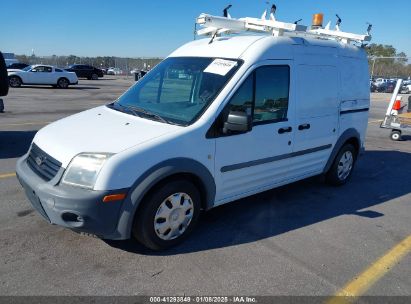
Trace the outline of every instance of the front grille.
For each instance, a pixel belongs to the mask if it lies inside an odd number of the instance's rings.
[[[61,167],[61,163],[46,153],[33,143],[28,157],[27,162],[31,169],[39,176],[44,180],[49,181],[54,178]]]

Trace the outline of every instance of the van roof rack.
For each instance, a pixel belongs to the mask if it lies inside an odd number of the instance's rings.
[[[326,39],[337,40],[347,44],[351,42],[356,42],[363,43],[367,41],[371,41],[371,35],[370,33],[372,25],[368,24],[367,33],[363,35],[340,31],[341,18],[337,15],[337,21],[335,29],[331,29],[331,21],[324,27],[322,27],[322,14],[316,14],[313,18],[320,17],[320,24],[316,24],[310,27],[298,24],[298,22],[290,23],[277,21],[274,15],[275,11],[275,6],[272,7],[269,19],[266,19],[267,14],[267,10],[262,14],[261,18],[246,17],[237,19],[233,18],[228,13],[224,13],[226,17],[216,16],[203,13],[196,19],[196,28],[198,24],[201,28],[196,31],[196,35],[211,35],[213,38],[224,33],[231,34],[238,34],[246,31],[265,33],[269,33],[275,36],[307,36],[320,39]]]

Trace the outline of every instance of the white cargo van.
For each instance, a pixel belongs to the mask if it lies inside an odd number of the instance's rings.
[[[367,58],[364,49],[343,41],[310,35],[235,35],[202,39],[190,42],[175,51],[114,102],[63,119],[46,126],[37,133],[28,152],[17,163],[17,175],[33,206],[51,223],[108,239],[127,239],[133,236],[147,247],[161,249],[177,244],[193,229],[200,212],[254,194],[315,175],[324,174],[329,182],[335,185],[345,184],[350,177],[359,153],[363,149],[369,109],[369,78]]]

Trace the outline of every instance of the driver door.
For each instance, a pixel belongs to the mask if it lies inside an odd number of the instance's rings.
[[[293,145],[294,96],[292,92],[291,61],[275,61],[276,65],[270,61],[260,65],[250,72],[247,77],[236,90],[224,110],[226,116],[229,111],[243,111],[252,116],[252,130],[245,133],[220,134],[216,139],[215,169],[217,190],[216,199],[216,205],[269,189],[286,181],[289,177],[288,173]]]
[[[38,66],[30,70],[29,75],[29,83],[32,84],[51,84],[52,82],[52,69],[51,67],[43,66]]]

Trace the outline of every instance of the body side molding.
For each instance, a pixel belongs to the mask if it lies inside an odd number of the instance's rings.
[[[220,169],[223,173],[240,169],[253,166],[259,165],[272,162],[277,161],[302,155],[316,152],[328,149],[332,147],[332,144],[327,144],[329,145],[325,145],[317,147],[299,151],[280,155],[277,156],[260,159],[247,162],[230,165],[224,166]]]

